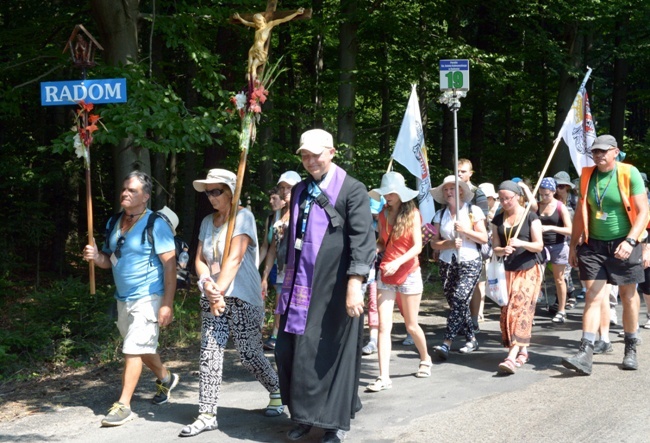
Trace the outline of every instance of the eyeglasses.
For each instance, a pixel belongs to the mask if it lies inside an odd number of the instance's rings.
[[[217,189],[208,190],[204,190],[205,194],[209,197],[217,197],[225,193],[225,190],[223,189],[215,188]]]
[[[510,201],[515,198],[514,194],[513,196],[506,198],[501,198],[501,196],[498,200],[502,203],[506,203]]]
[[[606,149],[608,150],[602,149],[592,149],[591,152],[593,154],[598,154],[603,155],[607,153],[609,151],[616,148],[611,148],[613,149]]]
[[[117,243],[116,250],[115,248],[114,254],[117,259],[121,258],[121,247],[125,244],[126,240],[124,236],[122,236],[118,238]]]

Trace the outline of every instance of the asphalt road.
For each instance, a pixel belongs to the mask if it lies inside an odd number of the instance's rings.
[[[575,352],[580,337],[582,305],[569,312],[567,323],[558,326],[552,323],[543,303],[538,305],[529,363],[512,376],[497,375],[496,367],[505,356],[505,350],[501,347],[497,307],[488,305],[479,336],[480,350],[466,356],[455,351],[464,344],[458,339],[447,362],[434,364],[431,378],[419,379],[413,376],[419,362],[414,347],[401,346],[405,328],[396,315],[391,363],[392,389],[376,393],[359,392],[364,407],[353,422],[347,441],[372,442],[540,441],[567,442],[650,442],[650,331],[642,330],[641,335],[647,343],[639,346],[640,370],[622,371],[623,344],[617,333],[620,327],[611,330],[614,353],[595,357],[594,373],[588,377],[578,376],[561,366],[560,358]],[[197,362],[188,362],[175,368],[181,375],[181,384],[173,391],[172,402],[159,406],[152,405],[153,385],[150,375],[145,370],[132,404],[138,418],[118,428],[100,428],[100,421],[116,397],[119,386],[105,388],[98,401],[77,404],[69,399],[48,411],[0,425],[0,441],[25,442],[161,442],[185,440],[177,436],[183,426],[193,421],[197,414],[198,389]],[[238,364],[234,351],[229,351],[218,415],[219,428],[188,439],[193,442],[221,441],[286,442],[285,434],[292,424],[287,414],[277,418],[265,418],[262,413],[268,398],[266,391]],[[445,321],[444,305],[438,300],[424,304],[420,317],[430,348],[442,341]],[[364,357],[361,378],[362,387],[378,375],[376,355]],[[302,442],[318,442],[323,431],[314,429]]]

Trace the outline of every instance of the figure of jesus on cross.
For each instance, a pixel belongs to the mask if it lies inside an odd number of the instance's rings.
[[[301,8],[286,16],[271,20],[267,20],[267,15],[273,17],[275,6],[271,1],[272,5],[272,9],[267,7],[267,13],[258,13],[254,14],[251,21],[246,20],[236,13],[232,16],[233,20],[238,21],[247,26],[256,28],[254,42],[249,51],[248,56],[248,66],[246,78],[253,85],[255,81],[261,75],[268,59],[269,41],[272,28],[279,24],[287,22],[305,13],[305,9]]]

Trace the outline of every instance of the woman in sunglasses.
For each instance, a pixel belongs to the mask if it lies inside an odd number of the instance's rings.
[[[199,417],[191,424],[181,430],[180,436],[191,436],[217,428],[217,403],[222,381],[223,357],[226,344],[231,334],[243,366],[250,371],[269,392],[271,400],[265,411],[265,416],[277,416],[282,414],[284,408],[281,401],[277,374],[263,352],[261,327],[264,317],[264,305],[261,294],[261,281],[258,269],[258,241],[254,215],[247,208],[240,208],[237,213],[229,255],[223,258],[226,233],[236,182],[236,174],[223,169],[211,169],[205,180],[194,180],[193,185],[196,190],[206,194],[215,212],[205,217],[201,224],[198,247],[195,262],[196,273],[200,276],[198,284],[202,294],[200,300],[202,319],[202,333],[200,359],[199,392]],[[211,313],[211,304],[217,308],[217,316]]]

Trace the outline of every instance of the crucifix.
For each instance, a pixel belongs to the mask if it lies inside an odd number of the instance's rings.
[[[249,83],[254,86],[256,80],[262,77],[265,65],[268,59],[268,53],[270,45],[270,39],[272,28],[279,24],[294,20],[306,20],[311,18],[311,9],[300,8],[293,11],[275,11],[277,6],[277,0],[267,0],[267,7],[265,13],[245,14],[241,15],[236,12],[231,19],[231,23],[240,23],[250,27],[256,28],[254,42],[249,51],[248,56],[248,65],[246,77]]]

